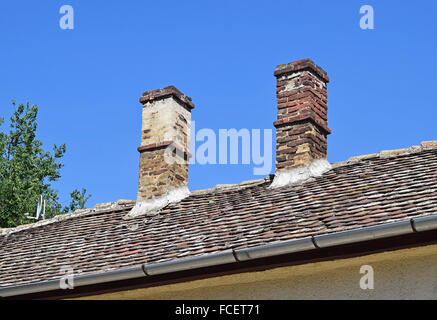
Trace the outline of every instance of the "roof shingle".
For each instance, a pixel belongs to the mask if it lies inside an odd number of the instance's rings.
[[[371,155],[336,164],[322,176],[305,182],[276,189],[269,189],[271,177],[244,184],[218,187],[200,192],[195,192],[180,202],[169,205],[156,214],[125,219],[133,204],[129,202],[121,202],[111,208],[60,217],[20,229],[5,231],[0,237],[0,287],[56,279],[62,275],[60,271],[62,266],[72,266],[76,274],[87,274],[147,263],[152,263],[240,248],[249,247],[308,236],[353,229],[437,213],[437,150],[429,143],[416,148],[405,149],[404,151]]]

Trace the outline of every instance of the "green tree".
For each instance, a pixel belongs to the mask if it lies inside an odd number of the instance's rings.
[[[82,209],[84,208],[86,203],[92,195],[86,195],[86,189],[83,188],[81,192],[76,189],[71,192],[70,195],[71,199],[70,204],[63,209],[64,213],[76,211],[74,210],[78,209]]]
[[[0,131],[0,227],[11,227],[35,221],[25,217],[25,213],[35,216],[37,204],[41,194],[46,201],[45,218],[49,218],[61,213],[80,208],[84,208],[86,202],[89,198],[84,188],[81,193],[77,190],[72,191],[70,205],[62,209],[57,192],[52,188],[51,183],[60,179],[60,170],[63,166],[60,160],[67,150],[65,144],[58,146],[54,144],[52,153],[45,151],[42,147],[42,142],[36,138],[38,108],[36,105],[22,104],[17,105],[13,100],[14,113],[10,118],[10,129],[8,133],[4,130]],[[0,117],[0,130],[5,119]]]

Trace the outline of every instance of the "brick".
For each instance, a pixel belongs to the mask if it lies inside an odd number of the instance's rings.
[[[142,122],[143,126],[142,130],[141,145],[138,149],[140,156],[138,192],[137,200],[147,200],[162,196],[173,189],[188,185],[188,180],[189,138],[191,122],[191,110],[194,106],[190,98],[186,96],[173,86],[162,89],[154,90],[145,92],[139,101],[144,105],[142,113]]]
[[[294,62],[278,66],[274,74],[277,79],[277,97],[278,117],[274,124],[277,130],[276,140],[277,148],[277,170],[287,169],[307,164],[312,160],[327,157],[327,136],[330,132],[327,121],[327,85],[329,79],[325,71],[308,58]]]

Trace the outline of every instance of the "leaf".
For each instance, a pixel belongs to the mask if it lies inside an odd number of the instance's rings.
[[[26,223],[35,222],[25,217],[25,212],[34,217],[40,195],[46,200],[46,218],[52,217],[63,212],[73,211],[79,208],[83,208],[90,196],[86,194],[86,188],[81,191],[75,190],[70,194],[71,198],[70,205],[62,210],[57,191],[52,188],[51,182],[61,179],[60,169],[64,166],[60,161],[66,151],[66,145],[62,144],[58,146],[55,144],[51,153],[43,149],[43,143],[36,137],[37,125],[38,106],[27,103],[17,105],[15,101],[11,101],[14,110],[10,118],[9,133],[2,129],[5,120],[0,117],[0,227],[12,227]]]

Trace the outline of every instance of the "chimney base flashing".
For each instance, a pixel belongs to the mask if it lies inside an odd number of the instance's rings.
[[[277,172],[276,171],[272,184],[267,188],[274,189],[286,186],[299,184],[307,181],[312,178],[319,177],[321,176],[332,168],[331,164],[329,163],[327,159],[316,159],[306,166],[299,167],[286,170],[281,170]]]
[[[190,192],[187,186],[184,186],[179,188],[171,190],[166,194],[160,197],[152,199],[145,200],[141,200],[137,201],[135,205],[128,214],[123,217],[123,219],[128,219],[135,218],[139,216],[155,215],[162,209],[169,204],[179,202],[190,195]]]

